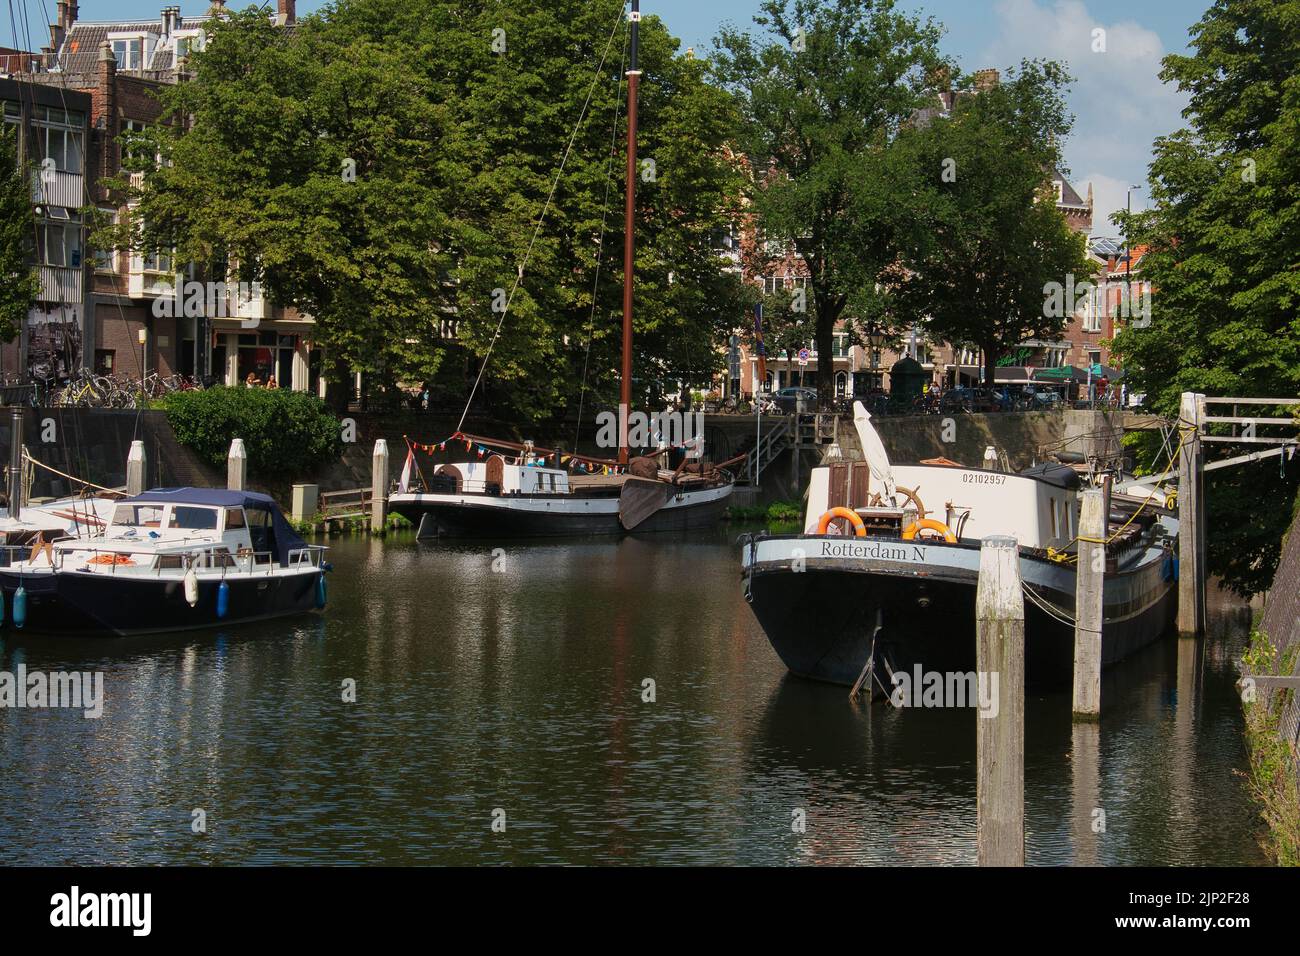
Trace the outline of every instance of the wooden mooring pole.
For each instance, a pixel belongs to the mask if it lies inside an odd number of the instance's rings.
[[[1177,629],[1182,636],[1198,636],[1204,632],[1205,584],[1205,540],[1201,428],[1204,417],[1204,395],[1185,391],[1181,397],[1179,429],[1179,483],[1178,487],[1179,555]]]
[[[380,534],[385,532],[386,504],[389,482],[389,454],[386,440],[382,438],[376,440],[372,457],[371,516],[371,533]]]
[[[1103,625],[1103,590],[1106,560],[1105,540],[1108,529],[1108,487],[1088,489],[1083,493],[1078,533],[1074,663],[1073,676],[1073,714],[1075,720],[1095,720],[1100,718],[1101,704],[1102,631]]]
[[[981,682],[996,680],[996,711],[988,715],[980,711],[977,717],[977,833],[978,863],[982,866],[1024,866],[1024,602],[1017,541],[1014,537],[992,536],[983,539],[977,593],[977,679]]]

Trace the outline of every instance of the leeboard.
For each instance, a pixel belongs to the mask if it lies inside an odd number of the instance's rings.
[[[625,530],[630,531],[658,512],[668,500],[671,487],[665,482],[628,476],[622,487],[619,500],[619,515],[620,523]]]

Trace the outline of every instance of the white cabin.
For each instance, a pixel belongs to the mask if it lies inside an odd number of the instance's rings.
[[[1022,547],[1066,549],[1077,534],[1080,507],[1078,475],[1066,466],[1041,466],[1034,477],[980,468],[940,465],[892,465],[863,405],[855,403],[855,425],[867,460],[860,462],[846,462],[815,468],[811,475],[804,533],[816,533],[822,515],[834,507],[849,507],[867,521],[898,522],[899,509],[916,509],[915,502],[900,490],[910,491],[920,499],[926,513],[916,516],[940,523],[961,541],[977,542],[991,535],[1013,535]]]
[[[1014,535],[1024,548],[1064,548],[1075,538],[1080,506],[1077,490],[1030,477],[987,470],[934,465],[892,465],[895,486],[912,490],[922,501],[930,519],[950,524],[955,534],[959,529],[961,540],[978,541],[990,535],[1007,534]],[[826,466],[813,469],[804,531],[814,533],[821,515],[835,502],[858,508],[867,502],[849,501],[844,494],[834,495],[831,488],[832,467]],[[868,476],[866,489],[868,496],[884,492],[882,487],[873,487]],[[902,496],[894,497],[905,508]]]
[[[491,486],[498,486],[502,495],[565,494],[569,492],[569,477],[566,470],[533,464],[520,465],[508,463],[497,454],[483,462],[462,462],[440,465],[434,474],[452,478],[457,481],[457,492],[485,494]]]

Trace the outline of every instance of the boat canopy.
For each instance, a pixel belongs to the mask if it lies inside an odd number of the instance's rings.
[[[255,492],[208,488],[179,487],[152,489],[134,497],[124,499],[119,503],[183,504],[227,508],[242,507],[246,512],[260,512],[267,515],[270,532],[269,540],[260,542],[254,534],[254,547],[258,550],[272,551],[281,567],[288,567],[290,552],[306,547],[306,543],[289,525],[277,503],[270,496]]]
[[[1069,489],[1077,488],[1080,484],[1080,478],[1078,472],[1069,466],[1051,462],[1044,462],[1025,469],[1020,472],[1020,476],[1035,479],[1060,488]]]

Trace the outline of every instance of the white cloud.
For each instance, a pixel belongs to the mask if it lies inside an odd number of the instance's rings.
[[[1108,216],[1125,205],[1125,190],[1130,183],[1146,185],[1154,139],[1182,126],[1181,110],[1186,104],[1186,96],[1158,78],[1166,48],[1157,34],[1131,18],[1105,24],[1091,14],[1082,0],[1000,0],[996,11],[1001,33],[983,52],[981,65],[1005,69],[1029,57],[1061,60],[1075,79],[1068,92],[1068,106],[1075,115],[1074,130],[1064,149],[1072,184],[1085,196],[1089,180],[1094,184],[1094,234],[1118,235]],[[1146,188],[1133,194],[1133,209],[1145,208]],[[1097,39],[1104,39],[1104,52],[1094,52]]]
[[[1094,203],[1093,234],[1121,238],[1122,234],[1119,228],[1110,222],[1109,216],[1112,212],[1126,208],[1128,187],[1132,184],[1141,185],[1141,189],[1132,191],[1132,207],[1135,212],[1147,208],[1147,187],[1144,180],[1118,179],[1097,171],[1089,171],[1082,176],[1082,191],[1086,193],[1087,184],[1091,183],[1094,190]]]

